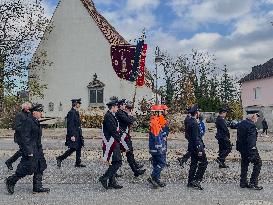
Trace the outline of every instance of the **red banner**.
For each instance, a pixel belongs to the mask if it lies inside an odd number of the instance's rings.
[[[137,80],[136,84],[137,82],[137,86],[143,86],[145,83],[145,64],[146,58],[147,48],[147,44],[144,44],[142,48],[141,56],[140,61],[140,66]]]

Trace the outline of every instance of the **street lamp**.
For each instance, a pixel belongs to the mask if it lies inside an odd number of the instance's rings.
[[[161,53],[161,52],[158,46],[156,46],[155,55],[155,61],[156,77],[156,104],[158,104],[158,64],[160,65],[163,60]]]

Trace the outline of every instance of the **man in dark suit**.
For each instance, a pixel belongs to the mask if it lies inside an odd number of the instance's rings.
[[[218,140],[219,148],[219,154],[216,160],[216,161],[219,165],[219,168],[228,168],[228,167],[225,163],[226,157],[228,156],[232,149],[232,146],[230,140],[230,133],[226,123],[225,118],[227,114],[227,109],[223,108],[222,107],[219,111],[219,114],[216,120],[216,129],[217,127],[216,139]]]
[[[20,135],[23,122],[31,115],[29,110],[32,106],[30,102],[26,102],[22,104],[22,110],[16,114],[15,119],[14,125],[13,126],[13,130],[15,130],[14,137],[14,142],[18,144],[19,145],[19,149],[13,156],[8,159],[5,163],[9,170],[13,170],[12,164],[22,156],[22,152],[20,144],[20,139],[21,139]]]
[[[124,187],[122,186],[117,184],[116,177],[117,172],[119,168],[120,168],[122,164],[121,147],[120,145],[121,141],[121,133],[119,127],[119,123],[115,115],[118,110],[118,99],[116,98],[111,98],[109,103],[107,103],[108,109],[104,117],[103,124],[103,160],[108,163],[109,167],[103,176],[100,177],[99,180],[105,189],[109,189],[113,188],[116,189],[120,189]]]
[[[116,117],[119,122],[120,130],[122,134],[121,143],[122,148],[123,150],[122,151],[126,152],[127,162],[128,162],[131,169],[134,173],[134,176],[137,177],[144,174],[146,170],[145,169],[141,170],[142,166],[144,165],[139,165],[136,161],[134,157],[132,140],[130,135],[129,134],[129,130],[130,126],[134,123],[136,119],[132,116],[131,110],[133,109],[132,105],[133,104],[127,101],[126,103],[126,99],[121,99],[123,100],[118,101],[118,106],[119,108],[116,114]]]
[[[68,112],[67,117],[67,128],[66,145],[69,149],[62,155],[56,158],[57,162],[57,165],[60,169],[61,165],[61,162],[69,156],[74,152],[76,152],[76,158],[75,167],[86,167],[86,165],[82,164],[81,161],[81,150],[84,145],[84,140],[82,134],[81,123],[80,119],[79,110],[81,103],[81,99],[73,99],[72,102],[72,107],[70,111]]]
[[[268,133],[267,132],[268,128],[268,124],[265,118],[262,120],[262,124],[263,130],[261,137],[265,132],[265,136],[269,136],[267,135]]]
[[[14,193],[14,188],[17,181],[26,176],[34,174],[33,177],[33,193],[37,193],[48,192],[51,190],[47,188],[43,188],[42,184],[42,180],[43,172],[47,167],[46,160],[45,160],[41,141],[42,133],[42,129],[40,125],[39,120],[42,116],[43,108],[41,104],[33,106],[30,110],[32,115],[25,120],[22,125],[20,133],[20,142],[22,153],[22,157],[20,162],[15,173],[11,176],[6,179],[6,186],[9,193],[12,194]]]
[[[197,120],[199,116],[199,109],[197,105],[195,105],[188,111],[191,115],[191,117],[186,125],[186,134],[188,137],[188,151],[190,152],[191,158],[191,162],[189,171],[188,182],[187,186],[190,187],[200,190],[203,190],[203,188],[200,184],[203,178],[205,171],[207,167],[208,163],[205,151],[205,146],[203,142],[202,137],[200,133],[198,124]]]
[[[249,113],[248,111],[247,119],[238,124],[237,133],[236,150],[241,153],[241,166],[240,187],[243,188],[248,188],[256,190],[260,190],[264,188],[260,186],[258,186],[258,179],[262,165],[262,161],[259,155],[258,149],[257,149],[256,145],[258,133],[255,124],[257,121],[259,117],[258,111],[250,111]],[[248,167],[251,162],[254,166],[253,165],[253,170],[249,184],[247,179],[248,173]]]

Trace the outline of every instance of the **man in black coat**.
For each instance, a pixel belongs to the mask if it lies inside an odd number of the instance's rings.
[[[118,99],[116,98],[112,98],[110,102],[108,103],[107,104],[109,110],[106,113],[104,117],[103,124],[103,160],[109,164],[109,167],[103,176],[100,177],[99,180],[105,189],[109,189],[113,188],[115,189],[119,189],[123,188],[122,186],[117,184],[117,182],[115,178],[118,170],[121,166],[122,164],[121,147],[120,142],[121,144],[121,133],[119,127],[119,123],[115,115],[118,110]]]
[[[42,133],[42,129],[39,120],[42,116],[43,108],[41,104],[33,106],[30,110],[32,115],[23,122],[22,127],[20,133],[20,142],[22,153],[22,157],[20,162],[15,173],[11,176],[6,179],[6,186],[9,193],[12,194],[14,193],[14,187],[18,180],[28,175],[33,175],[33,193],[49,192],[51,190],[47,188],[43,188],[42,183],[42,178],[44,170],[47,168],[46,160],[45,160],[41,141]]]
[[[267,134],[268,126],[266,119],[264,118],[262,121],[263,132],[261,133],[264,134],[265,133],[267,137],[268,132]]]
[[[130,126],[134,123],[136,119],[132,116],[131,110],[133,109],[132,104],[132,103],[127,101],[125,104],[126,99],[121,99],[123,100],[118,101],[118,105],[119,109],[116,114],[116,117],[119,122],[120,130],[122,134],[121,141],[121,143],[122,151],[126,152],[127,162],[128,162],[131,169],[134,173],[134,176],[137,177],[144,174],[146,170],[142,170],[140,169],[144,166],[143,165],[139,165],[136,161],[134,157],[132,140],[129,131]]]
[[[29,110],[32,106],[30,102],[26,102],[22,104],[22,110],[16,114],[15,119],[14,125],[13,126],[13,130],[15,130],[14,137],[14,142],[18,144],[19,145],[19,149],[13,156],[8,159],[5,163],[9,170],[13,170],[12,164],[22,156],[22,151],[20,146],[20,142],[21,136],[20,138],[20,133],[22,126],[23,122],[30,116],[30,112]]]
[[[232,149],[232,146],[230,140],[230,133],[226,123],[225,118],[227,114],[227,109],[223,108],[222,107],[219,111],[219,114],[216,120],[216,129],[217,127],[216,139],[218,140],[219,148],[219,154],[216,160],[216,161],[219,165],[219,168],[228,168],[228,167],[225,163],[226,157],[228,156]]]
[[[64,154],[56,158],[57,162],[57,165],[60,169],[61,165],[61,162],[69,156],[74,152],[76,152],[76,158],[75,167],[86,167],[86,165],[82,164],[81,161],[81,150],[84,145],[84,140],[82,134],[81,123],[80,119],[79,110],[81,103],[81,99],[73,99],[72,102],[72,107],[70,111],[68,112],[67,117],[67,132],[66,141],[65,145],[69,148]]]
[[[264,188],[260,186],[258,186],[258,179],[262,165],[262,161],[259,155],[258,148],[257,150],[256,143],[258,134],[257,129],[255,125],[259,117],[258,111],[250,111],[252,112],[248,112],[248,115],[246,120],[244,120],[238,125],[237,132],[236,150],[240,152],[241,154],[241,166],[240,187],[243,188],[248,188],[258,190],[260,190]],[[247,179],[248,173],[248,167],[250,163],[253,163],[253,170],[249,184]]]
[[[180,157],[177,159],[181,167],[184,167],[184,164],[188,161],[191,156],[189,150],[189,148],[188,148],[186,153],[181,157]],[[185,129],[187,127],[187,123],[189,122],[191,118],[191,114],[189,113],[188,113],[184,120],[184,125]],[[187,132],[185,132],[185,138],[188,140]],[[189,108],[186,110],[188,111],[191,109]]]
[[[200,133],[198,124],[197,120],[199,116],[199,110],[197,105],[195,105],[188,111],[191,115],[191,117],[186,125],[186,134],[188,137],[188,151],[190,152],[191,158],[191,162],[189,171],[188,182],[187,186],[190,187],[200,190],[203,190],[203,188],[200,184],[203,178],[208,163],[205,151],[205,147]]]

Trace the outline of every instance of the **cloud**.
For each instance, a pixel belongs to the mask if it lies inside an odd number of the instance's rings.
[[[160,1],[161,0],[128,0],[126,6],[128,10],[141,10],[149,8],[155,8],[159,5]]]

